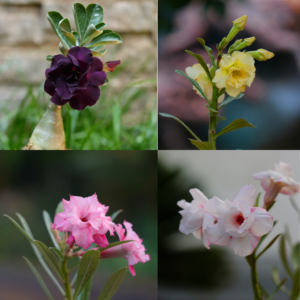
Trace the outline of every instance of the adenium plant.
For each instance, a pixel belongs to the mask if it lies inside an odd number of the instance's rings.
[[[243,16],[233,22],[233,26],[229,33],[217,46],[217,58],[212,53],[212,49],[207,46],[202,38],[197,39],[209,55],[211,65],[206,63],[202,56],[187,50],[185,51],[196,59],[199,63],[185,69],[185,73],[176,69],[177,73],[185,77],[191,82],[196,93],[207,101],[206,106],[208,110],[209,118],[208,141],[202,141],[189,127],[176,117],[165,113],[160,113],[161,116],[173,118],[184,126],[194,138],[189,141],[200,150],[217,150],[216,141],[218,137],[231,131],[246,127],[251,127],[255,128],[255,126],[243,119],[237,119],[229,124],[219,132],[217,132],[217,123],[221,120],[225,120],[225,118],[219,115],[219,110],[226,105],[235,100],[242,98],[246,87],[250,87],[255,77],[255,60],[264,61],[272,58],[275,54],[263,49],[259,49],[255,51],[247,51],[243,50],[255,41],[255,37],[237,40],[228,48],[227,53],[223,53],[230,42],[234,39],[238,32],[244,29],[247,20],[247,16]],[[230,96],[225,99],[225,92]]]
[[[44,86],[44,91],[51,96],[49,107],[34,130],[28,144],[22,149],[27,150],[65,150],[65,136],[61,114],[61,106],[69,104],[72,109],[82,110],[86,107],[95,105],[100,97],[100,86],[108,84],[107,72],[111,72],[121,63],[120,60],[114,61],[110,61],[103,63],[100,58],[108,51],[102,48],[108,45],[123,43],[120,35],[108,29],[105,29],[106,25],[103,21],[103,8],[97,4],[90,4],[85,8],[81,3],[73,3],[73,14],[76,27],[76,31],[72,31],[69,20],[56,11],[48,12],[47,18],[60,41],[58,47],[62,54],[53,55],[49,55],[45,58],[51,62],[50,68],[46,69],[45,74],[46,78]]]
[[[291,179],[292,168],[286,163],[280,162],[276,165],[276,171],[265,171],[253,175],[253,177],[260,180],[263,187],[266,192],[263,207],[259,207],[259,202],[260,192],[258,195],[254,186],[249,184],[241,188],[232,201],[222,200],[216,197],[209,199],[198,189],[191,189],[190,192],[193,198],[191,203],[184,200],[178,201],[177,205],[183,210],[179,211],[182,217],[180,222],[179,229],[183,234],[193,234],[195,238],[202,240],[204,246],[209,250],[211,244],[232,248],[235,254],[246,258],[251,270],[251,279],[255,300],[260,300],[264,299],[271,300],[278,291],[281,290],[290,296],[291,300],[299,299],[300,295],[299,283],[300,269],[299,258],[300,244],[293,245],[288,233],[276,235],[272,240],[265,248],[258,253],[258,249],[263,241],[272,231],[277,222],[273,220],[273,216],[269,211],[274,204],[278,193],[293,195],[299,191],[299,183]],[[273,266],[272,275],[273,279],[277,286],[273,293],[269,294],[263,287],[258,279],[257,269],[256,264],[260,256],[266,252],[280,236],[280,256],[288,277],[280,280],[278,268]],[[294,270],[289,266],[285,245],[285,238],[289,241],[290,246],[292,250],[292,262]],[[289,276],[293,281],[293,291],[287,288],[283,285]],[[300,213],[300,208],[295,204],[293,199],[291,199],[293,206],[298,213]]]
[[[150,256],[145,253],[146,249],[138,235],[132,228],[132,224],[128,222],[124,221],[125,230],[121,224],[115,224],[113,221],[121,211],[121,209],[110,216],[106,215],[108,211],[109,207],[104,205],[99,202],[96,194],[85,198],[77,196],[71,196],[69,201],[63,199],[57,207],[53,223],[48,212],[43,212],[44,221],[53,243],[54,247],[49,247],[42,242],[35,240],[25,219],[18,212],[17,215],[21,223],[21,225],[9,216],[5,215],[23,234],[29,241],[39,261],[56,286],[67,300],[89,300],[89,296],[91,287],[92,277],[97,268],[100,259],[124,258],[128,261],[130,273],[135,277],[134,265],[140,262],[144,263],[150,260]],[[108,280],[104,286],[97,300],[109,300],[115,293],[121,284],[126,272],[127,267],[123,267],[115,272]],[[54,300],[47,286],[35,267],[28,259],[24,257],[40,284],[49,300]],[[108,233],[113,236],[116,232],[120,240],[109,244],[106,236]],[[76,270],[72,280],[68,277]],[[56,279],[57,275],[61,282]]]

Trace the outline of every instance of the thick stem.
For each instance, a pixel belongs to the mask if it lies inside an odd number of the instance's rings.
[[[254,252],[251,256],[252,256],[251,274],[251,278],[253,291],[254,292],[255,300],[259,300],[263,299],[261,297],[259,285],[257,273],[256,263],[255,254]]]
[[[209,130],[208,134],[209,136],[209,141],[212,145],[213,146],[213,150],[216,150],[216,142],[215,137],[216,133],[217,117],[217,113],[210,111]],[[213,91],[212,102],[211,107],[215,110],[217,110],[218,98],[218,88],[213,83]]]
[[[65,295],[65,296],[68,300],[72,300],[73,299],[71,290],[71,286],[69,281],[67,267],[67,257],[65,256],[64,260],[62,262],[62,271],[64,278]]]

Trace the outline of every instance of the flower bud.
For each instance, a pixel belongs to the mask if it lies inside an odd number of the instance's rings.
[[[233,26],[228,35],[226,39],[228,44],[234,37],[235,37],[238,32],[244,29],[246,22],[248,17],[245,15],[234,21],[233,22]]]
[[[243,40],[244,41],[238,44],[238,45],[234,47],[234,44],[233,46],[228,52],[229,54],[235,51],[239,51],[245,48],[246,47],[250,46],[256,39],[255,37],[250,37],[252,38],[247,38]]]
[[[248,53],[255,59],[259,61],[264,61],[270,59],[274,57],[274,53],[268,51],[263,49],[259,49],[255,51],[246,52]]]

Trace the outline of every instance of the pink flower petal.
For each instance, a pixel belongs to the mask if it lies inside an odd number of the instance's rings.
[[[273,226],[273,219],[272,215],[262,208],[257,207],[252,209],[252,214],[254,217],[254,221],[250,228],[251,233],[255,236],[259,237],[266,234],[272,230]]]
[[[253,253],[254,249],[256,248],[258,243],[260,239],[260,237],[253,236],[252,234],[248,233],[246,236],[242,237],[233,237],[230,243],[230,246],[237,255],[244,257],[249,255]]]

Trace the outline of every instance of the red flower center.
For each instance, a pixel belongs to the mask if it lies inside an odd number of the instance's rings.
[[[236,217],[236,222],[240,225],[244,222],[244,218],[243,215],[239,215],[237,216]]]
[[[84,222],[90,221],[85,217],[83,218],[81,218],[81,221]]]

